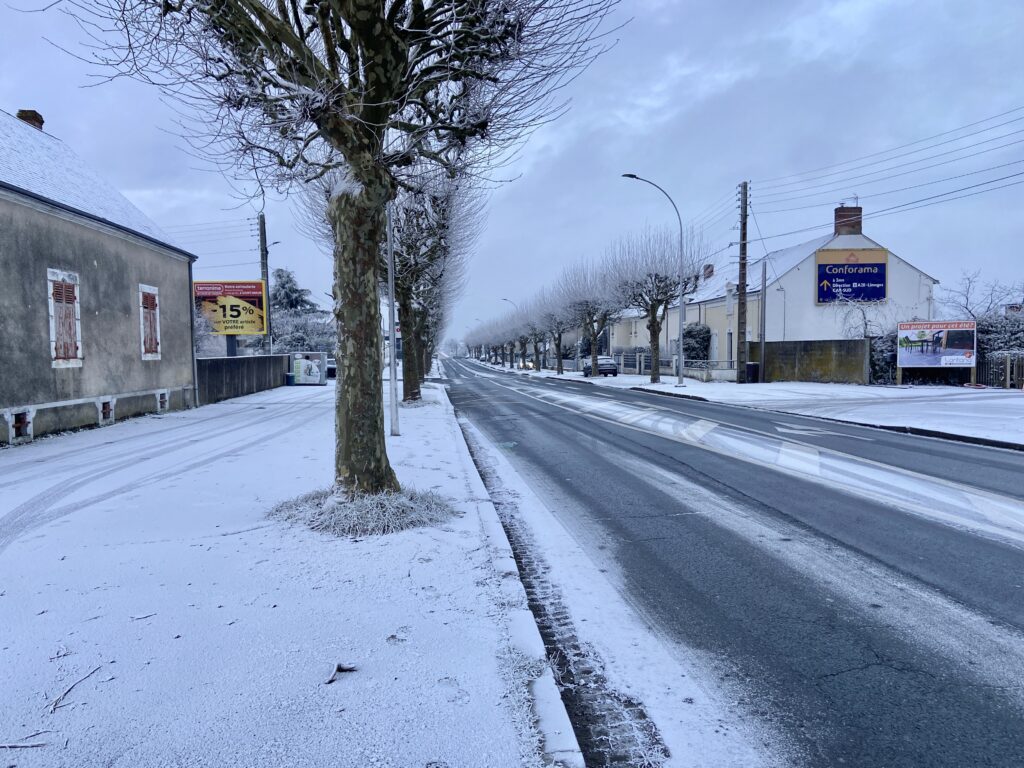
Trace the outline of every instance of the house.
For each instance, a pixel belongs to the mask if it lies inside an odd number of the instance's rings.
[[[938,281],[862,233],[862,208],[845,206],[836,208],[833,233],[748,260],[746,341],[753,343],[760,341],[761,295],[761,271],[765,270],[765,342],[824,342],[863,338],[894,329],[898,321],[913,319],[931,320],[935,312],[934,287]],[[685,324],[705,323],[711,330],[708,367],[716,372],[716,378],[734,379],[739,340],[738,323],[738,267],[733,263],[727,270],[704,265],[695,292],[687,296]],[[619,320],[612,332],[612,348],[617,351],[648,347],[645,318],[631,312]],[[678,335],[678,306],[670,308],[660,336],[662,356],[675,354]]]
[[[841,206],[835,209],[834,233],[750,259],[747,274],[747,319],[746,342],[760,341],[761,293],[761,271],[765,269],[765,342],[824,341],[864,338],[895,328],[897,321],[913,319],[931,320],[934,312],[934,287],[938,281],[862,233],[862,211],[861,207]],[[703,323],[711,327],[711,361],[736,361],[738,338],[737,266],[709,275],[687,300],[686,323]]]
[[[16,117],[0,110],[0,443],[18,442],[48,432],[108,423],[134,415],[190,407],[195,403],[195,374],[192,339],[191,268],[196,257],[173,244],[157,226],[57,138],[43,131],[43,118],[33,110],[21,110]]]

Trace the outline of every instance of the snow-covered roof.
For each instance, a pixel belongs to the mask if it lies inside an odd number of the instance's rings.
[[[760,279],[761,261],[768,260],[767,285],[772,284],[807,258],[814,255],[818,250],[848,250],[885,248],[881,244],[862,234],[848,234],[840,235],[831,234],[772,252],[758,258],[748,258],[747,279],[747,292],[760,292]],[[730,264],[727,269],[717,270],[713,276],[706,281],[701,281],[697,290],[687,298],[687,303],[696,303],[717,299],[725,296],[727,283],[734,286],[738,284],[738,266]]]
[[[777,250],[759,258],[748,258],[747,279],[747,291],[755,291],[760,289],[760,265],[762,259],[768,259],[768,276],[770,282],[796,266],[802,261],[837,238],[833,234],[829,235],[783,249]],[[696,291],[688,297],[688,303],[702,302],[725,296],[727,283],[734,285],[738,284],[738,266],[730,264],[728,268],[717,270],[710,279],[701,281]],[[879,247],[874,245],[857,247]]]
[[[0,109],[0,184],[14,191],[38,198],[155,241],[180,252],[185,253],[151,220],[130,202],[116,189],[85,163],[61,140]]]

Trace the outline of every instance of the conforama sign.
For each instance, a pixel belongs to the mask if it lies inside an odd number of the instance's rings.
[[[816,253],[817,275],[817,304],[824,304],[842,300],[860,302],[884,301],[887,297],[887,278],[888,252],[883,249],[858,249],[854,250],[821,250]]]

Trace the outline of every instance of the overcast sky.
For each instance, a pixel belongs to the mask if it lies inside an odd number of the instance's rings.
[[[841,168],[843,175],[781,187],[769,180],[867,156],[1024,106],[1021,52],[1024,6],[1020,0],[961,0],[715,1],[634,0],[620,5],[618,44],[571,86],[572,109],[562,120],[535,133],[508,175],[518,177],[491,194],[486,227],[470,266],[468,283],[449,326],[452,337],[508,309],[501,297],[519,301],[555,278],[561,266],[577,259],[598,257],[610,240],[646,224],[676,226],[671,207],[654,189],[619,177],[626,171],[648,176],[670,191],[687,220],[705,215],[708,238],[718,249],[737,239],[735,210],[727,211],[740,180],[752,180],[752,202],[761,234],[769,236],[831,221],[833,206],[846,195],[860,193],[866,213],[1024,171],[1024,129],[1024,109],[963,132],[990,131],[865,170],[891,169],[887,180],[853,180],[844,192],[816,185],[864,172]],[[233,196],[228,185],[185,153],[175,133],[174,108],[145,86],[122,80],[90,87],[90,68],[44,41],[44,37],[74,51],[83,35],[58,12],[20,14],[6,4],[0,6],[0,110],[36,109],[45,116],[46,130],[66,142],[162,227],[192,235],[182,240],[200,255],[196,279],[258,278],[256,242],[243,220],[257,209]],[[946,284],[966,268],[1011,281],[1024,279],[1022,185],[866,221],[864,233]],[[271,200],[266,205],[273,267],[288,267],[321,298],[331,289],[330,260],[295,229],[287,201]],[[766,240],[769,251],[827,233],[817,230]],[[877,197],[871,195],[992,168],[986,172]],[[974,148],[913,166],[892,166],[975,144]],[[954,163],[947,160],[1007,144],[1011,145]],[[942,161],[945,165],[899,176],[892,175]],[[783,198],[813,193],[821,195],[780,203]],[[16,7],[31,7],[34,0],[9,0]],[[780,214],[769,210],[818,205]]]

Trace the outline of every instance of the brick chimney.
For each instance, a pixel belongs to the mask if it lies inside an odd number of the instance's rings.
[[[35,110],[27,109],[22,109],[17,111],[16,116],[19,119],[31,125],[39,130],[43,130],[44,120],[41,114]]]
[[[834,230],[835,235],[847,235],[862,234],[862,207],[858,206],[840,206],[835,209],[835,221]]]

